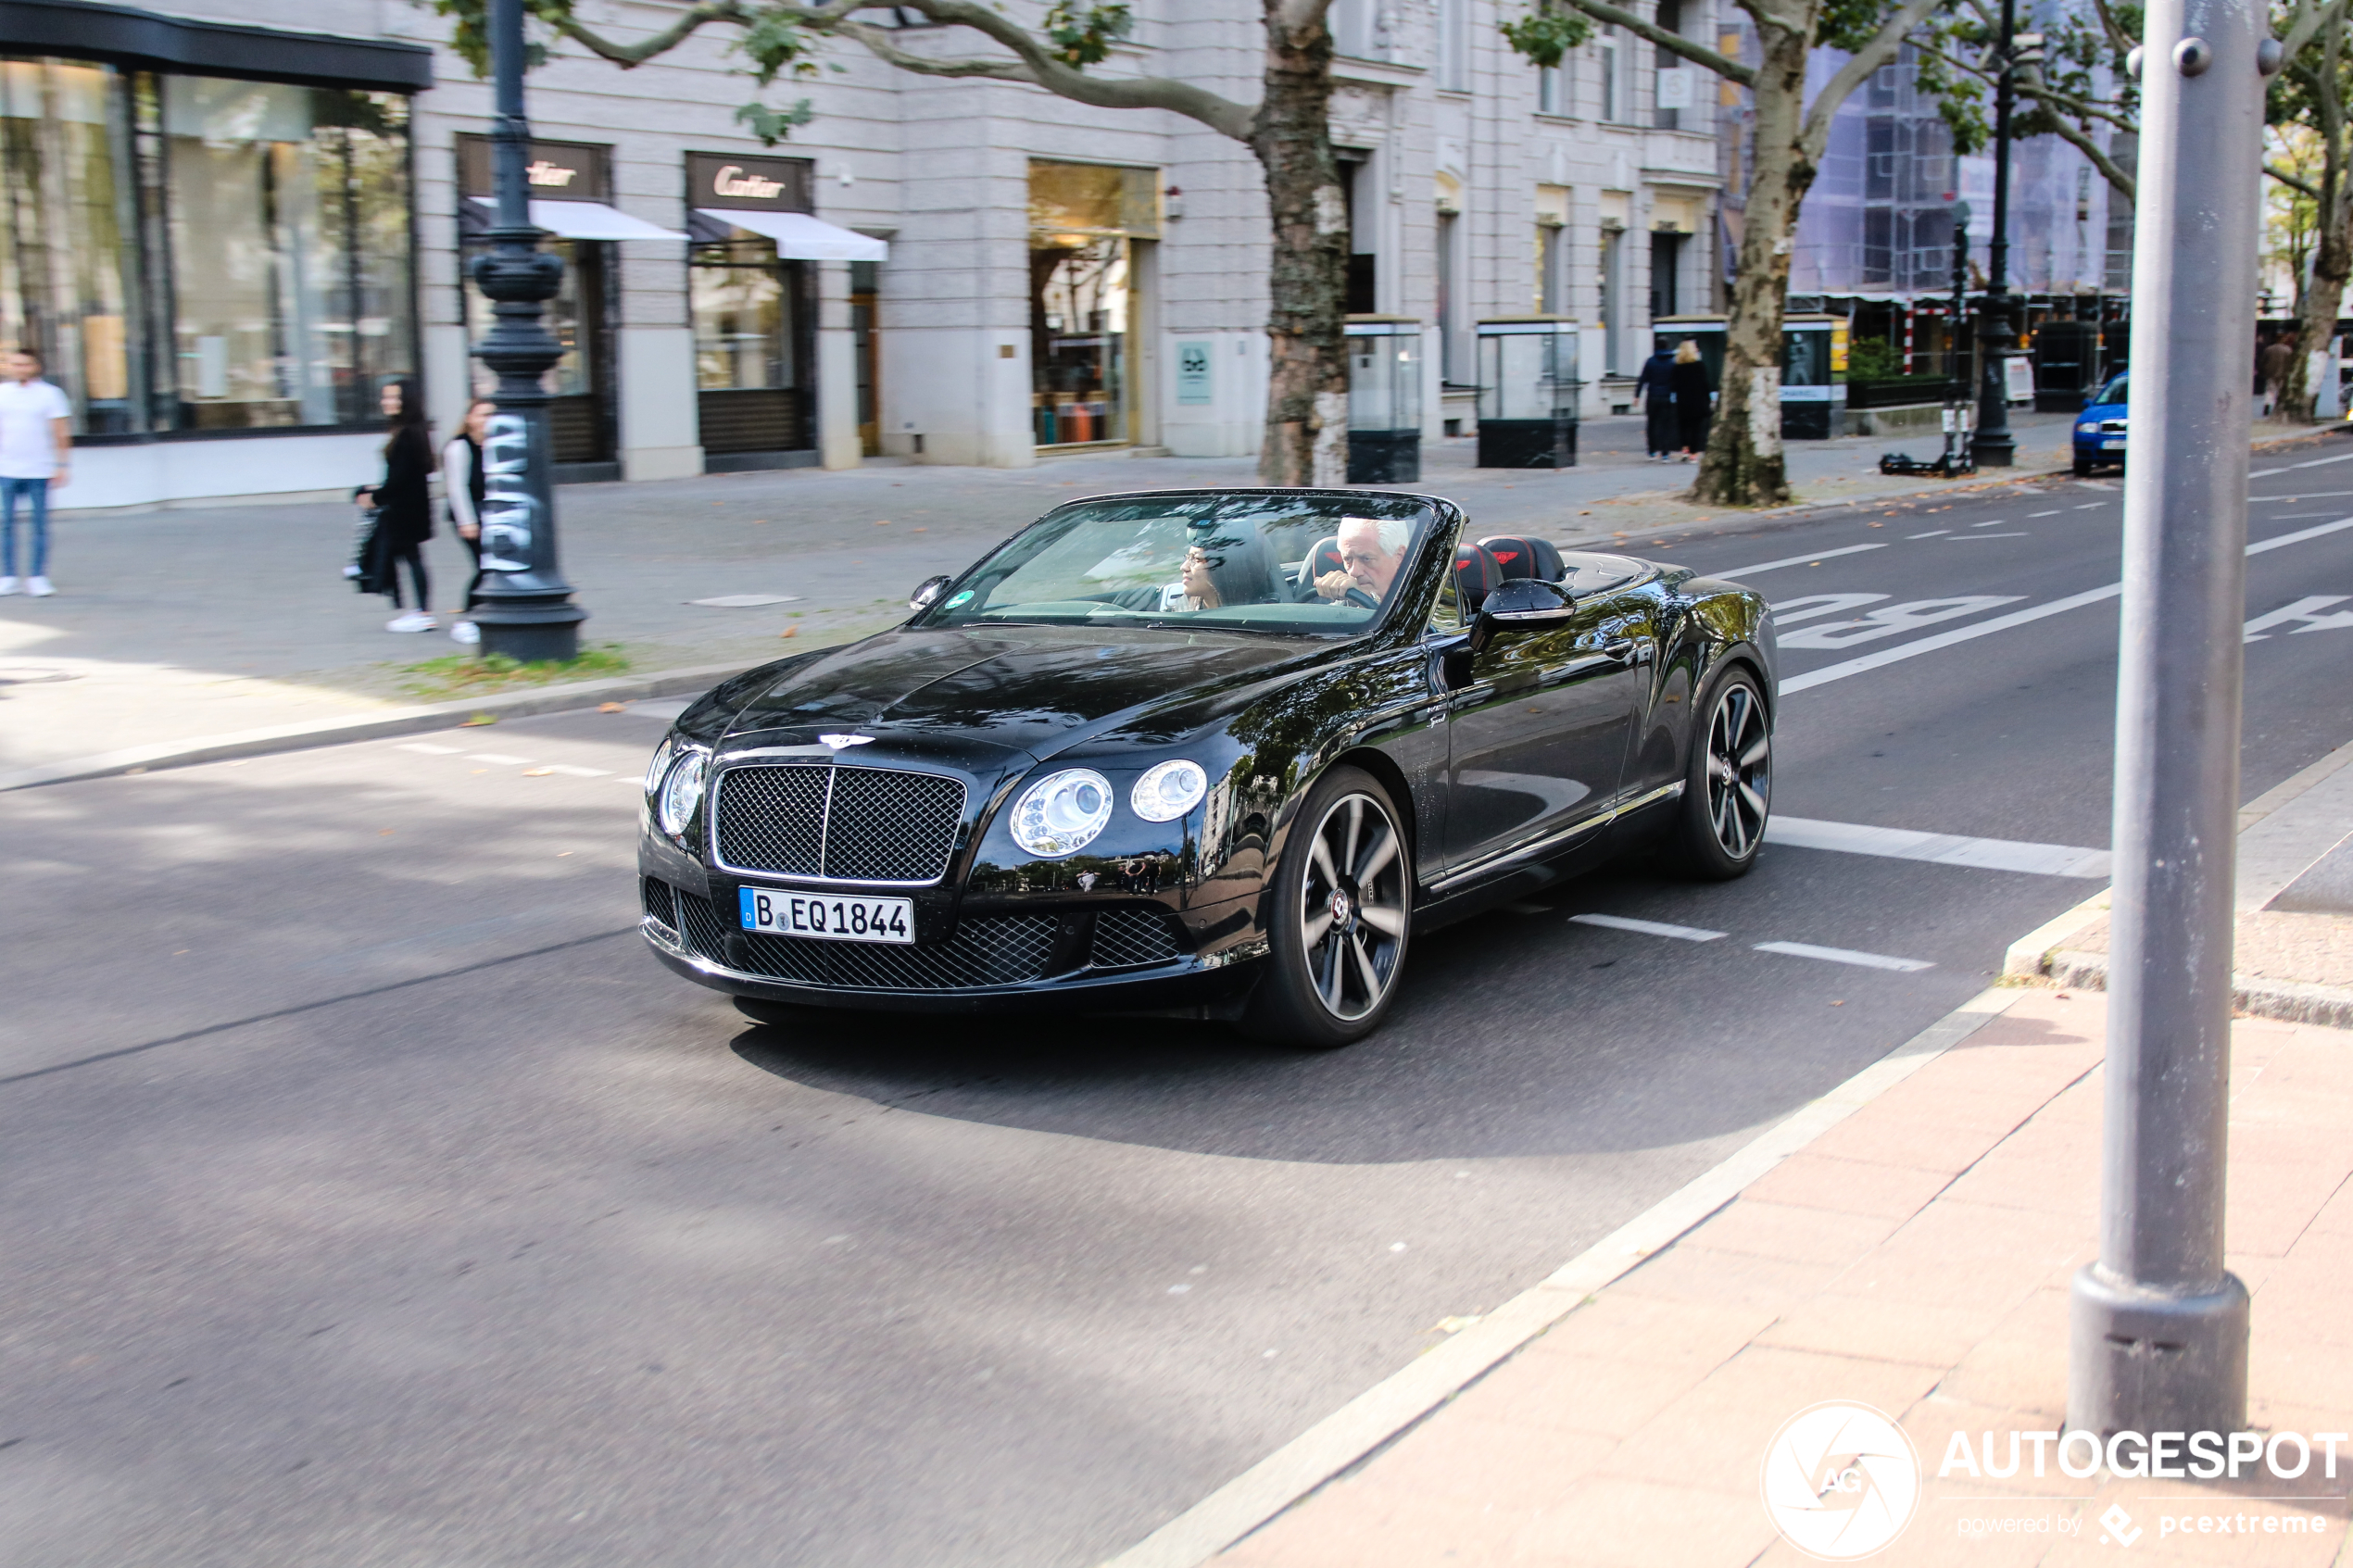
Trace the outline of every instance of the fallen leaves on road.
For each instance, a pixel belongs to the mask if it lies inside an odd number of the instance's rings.
[[[524,771],[522,776],[532,777],[551,776],[554,769],[543,767]]]
[[[796,636],[799,631],[799,627],[788,627],[779,633],[780,638],[790,638]]]
[[[487,713],[478,713],[463,721],[460,727],[479,727],[492,725],[498,721],[496,715]]]
[[[619,713],[626,710],[626,704],[622,702],[605,702],[598,706],[598,711],[601,713]]]

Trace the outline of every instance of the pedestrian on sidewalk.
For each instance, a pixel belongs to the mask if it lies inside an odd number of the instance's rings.
[[[482,453],[488,421],[496,408],[493,401],[479,397],[471,403],[459,433],[442,450],[441,458],[447,507],[453,528],[472,558],[472,570],[459,616],[452,621],[451,639],[469,646],[480,644],[479,627],[465,616],[475,607],[483,577],[480,520],[486,492]]]
[[[2291,334],[2283,334],[2263,347],[2257,358],[2265,415],[2277,413],[2294,351],[2294,345]]]
[[[1671,373],[1673,399],[1683,461],[1695,461],[1707,444],[1712,413],[1713,385],[1695,340],[1686,338],[1676,349]]]
[[[33,596],[49,596],[55,590],[45,574],[48,540],[48,502],[51,484],[62,486],[69,480],[71,406],[62,391],[43,377],[43,362],[38,353],[21,347],[6,354],[6,381],[0,381],[0,596],[19,593],[17,516],[20,499],[30,508],[30,571],[20,588]]]
[[[434,534],[428,478],[435,466],[421,396],[414,383],[402,378],[386,383],[379,406],[392,427],[384,449],[384,475],[380,483],[359,491],[359,499],[376,508],[377,521],[372,538],[375,570],[372,575],[400,613],[386,624],[388,632],[417,633],[434,629],[436,624],[430,608],[430,583],[422,554],[422,544]],[[398,572],[405,563],[417,598],[415,610],[405,610]]]
[[[1646,360],[1639,372],[1633,395],[1642,403],[1646,418],[1646,454],[1652,461],[1670,461],[1678,445],[1679,431],[1672,383],[1674,357],[1662,347]]]

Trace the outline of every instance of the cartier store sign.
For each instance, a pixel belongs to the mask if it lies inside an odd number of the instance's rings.
[[[610,148],[605,145],[534,140],[527,144],[525,169],[529,194],[534,200],[610,201]],[[457,138],[460,182],[465,195],[491,197],[496,194],[492,163],[492,146],[488,137],[463,133]]]
[[[686,158],[688,184],[687,207],[811,213],[812,164],[806,159],[749,157],[743,155],[688,153]]]

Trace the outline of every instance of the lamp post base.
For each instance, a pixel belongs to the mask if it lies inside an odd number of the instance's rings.
[[[570,661],[579,654],[578,628],[587,613],[574,603],[563,602],[544,606],[485,606],[472,617],[481,633],[480,652],[483,657],[502,656],[522,662]]]
[[[2249,1333],[2249,1296],[2240,1280],[2226,1272],[2219,1289],[2200,1294],[2180,1294],[2136,1286],[2116,1278],[2095,1262],[2077,1273],[2071,1286],[2068,1425],[2107,1437],[2119,1431],[2235,1433],[2246,1424]]]
[[[2007,468],[2014,465],[2015,442],[2006,437],[2002,439],[1973,442],[1970,450],[1974,464],[1980,468]]]

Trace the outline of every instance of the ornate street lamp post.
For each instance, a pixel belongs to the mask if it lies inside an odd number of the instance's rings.
[[[486,497],[482,513],[482,608],[472,617],[482,631],[481,651],[525,660],[571,659],[578,653],[578,624],[586,618],[560,572],[550,469],[548,403],[543,377],[561,355],[561,346],[541,323],[542,305],[558,292],[563,270],[560,258],[537,248],[543,232],[530,222],[526,164],[529,132],[523,107],[524,45],[522,0],[490,0],[490,37],[497,111],[492,151],[497,220],[488,234],[493,249],[474,261],[472,277],[491,303],[496,323],[474,351],[499,377],[484,453]]]
[[[2010,157],[2016,75],[2022,67],[2030,69],[2041,60],[2042,35],[2015,33],[2015,0],[2004,0],[1999,44],[2001,69],[1996,87],[1994,195],[1989,249],[1988,284],[1980,322],[1982,377],[1978,429],[1971,449],[1980,467],[2007,467],[2013,464],[2015,445],[2007,422],[2007,359],[2015,340],[2014,304],[2007,291],[2007,225],[2010,182]]]

